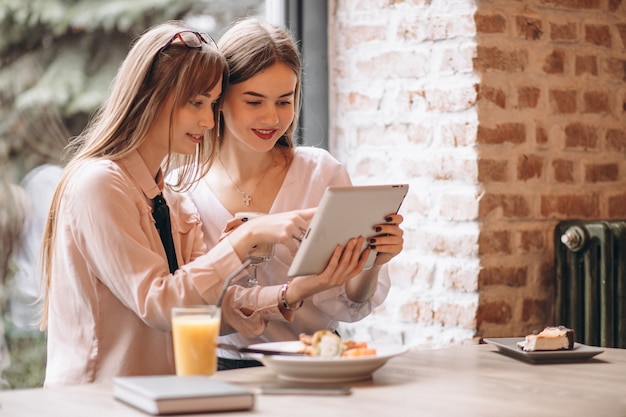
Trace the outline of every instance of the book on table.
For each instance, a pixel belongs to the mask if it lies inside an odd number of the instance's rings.
[[[206,376],[190,376],[160,375],[158,376],[136,376],[116,377],[113,381],[113,394],[115,398],[145,412],[155,415],[181,413],[208,412],[246,410],[253,408],[255,398],[254,394],[250,389]]]

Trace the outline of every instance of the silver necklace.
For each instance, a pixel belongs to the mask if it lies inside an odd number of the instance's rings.
[[[246,193],[240,189],[236,183],[232,178],[221,159],[221,154],[218,154],[218,159],[227,176],[233,185],[242,197],[244,203],[248,208],[252,200],[252,195],[256,190],[267,174],[272,166],[274,158],[274,153],[272,150],[272,158],[268,167],[262,176],[253,189],[250,193]]]

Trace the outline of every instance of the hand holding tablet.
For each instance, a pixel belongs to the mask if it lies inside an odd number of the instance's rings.
[[[345,245],[350,238],[361,236],[366,238],[374,234],[373,226],[385,222],[385,217],[398,211],[408,191],[408,184],[387,184],[383,185],[341,187],[328,187],[320,202],[319,206],[304,236],[288,273],[290,277],[297,276],[319,274],[325,269],[337,245]],[[372,251],[364,269],[370,269],[376,259],[376,252]],[[362,249],[367,247],[366,241]]]

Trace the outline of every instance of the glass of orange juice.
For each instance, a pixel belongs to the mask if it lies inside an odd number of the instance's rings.
[[[206,306],[178,307],[172,309],[172,328],[176,375],[211,375],[215,373],[217,368],[217,359],[216,355],[217,343],[220,328],[221,308],[213,305],[204,305]]]

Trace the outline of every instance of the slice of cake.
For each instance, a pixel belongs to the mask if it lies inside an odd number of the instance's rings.
[[[539,351],[569,350],[573,349],[574,343],[574,331],[564,326],[555,327],[546,327],[544,330],[537,334],[527,335],[524,341],[520,341],[517,345],[526,352]]]

